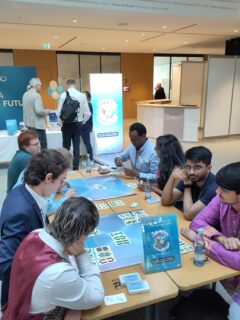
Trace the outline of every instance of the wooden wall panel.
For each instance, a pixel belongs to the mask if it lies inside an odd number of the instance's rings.
[[[137,102],[143,100],[148,100],[152,99],[153,95],[153,54],[129,53],[121,53],[121,72],[123,76],[123,86],[130,86],[130,92],[123,92],[123,115],[124,119],[126,118],[137,119]]]
[[[49,81],[53,80],[57,81],[57,64],[56,53],[55,51],[33,50],[13,50],[14,62],[14,66],[35,66],[37,71],[37,77],[41,79],[43,85],[42,87],[41,94],[43,101],[44,106],[50,109],[56,109],[57,105],[56,101],[49,97],[46,92],[46,89],[49,85]]]

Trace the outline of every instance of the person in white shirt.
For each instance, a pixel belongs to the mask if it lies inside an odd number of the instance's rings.
[[[99,220],[99,214],[95,205],[87,199],[82,197],[67,199],[58,210],[52,223],[43,229],[36,230],[26,237],[18,249],[14,259],[10,282],[9,303],[7,308],[3,316],[11,314],[15,320],[21,320],[27,318],[30,314],[33,318],[39,315],[52,316],[58,314],[64,315],[64,319],[80,319],[80,311],[96,307],[103,303],[104,291],[98,267],[92,263],[89,253],[84,248],[84,242],[86,238],[95,228],[98,224]],[[19,288],[24,283],[24,290]],[[21,310],[21,317],[17,316],[20,314],[19,310]]]
[[[70,150],[71,144],[71,140],[73,145],[73,170],[78,170],[79,165],[80,151],[80,139],[82,130],[82,126],[86,123],[91,116],[91,114],[85,94],[82,93],[76,89],[76,84],[74,79],[67,80],[67,85],[69,94],[73,99],[78,100],[80,104],[80,108],[77,117],[78,118],[71,123],[65,123],[63,122],[61,130],[62,130],[63,147]],[[66,98],[66,91],[60,95],[58,105],[58,109],[57,114],[60,115],[62,108],[64,102]]]

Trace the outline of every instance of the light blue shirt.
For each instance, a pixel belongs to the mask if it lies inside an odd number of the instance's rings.
[[[130,144],[127,149],[122,152],[119,156],[122,160],[123,161],[125,161],[130,160],[132,168],[133,169],[138,171],[139,173],[139,178],[142,179],[147,179],[151,180],[156,181],[157,177],[157,173],[158,169],[159,159],[155,151],[155,146],[148,138],[147,140],[142,147],[138,150],[137,150],[133,144]]]

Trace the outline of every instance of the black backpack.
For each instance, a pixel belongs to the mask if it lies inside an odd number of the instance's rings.
[[[63,122],[64,123],[70,124],[77,121],[77,113],[79,112],[80,106],[80,102],[72,97],[70,95],[68,91],[66,91],[66,97],[62,106],[62,108],[60,114],[60,118]]]

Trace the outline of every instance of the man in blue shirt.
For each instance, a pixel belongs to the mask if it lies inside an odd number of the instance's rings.
[[[185,168],[175,168],[170,176],[168,181],[162,193],[161,203],[165,206],[174,204],[178,199],[183,199],[183,210],[185,219],[192,220],[212,199],[216,194],[217,186],[215,182],[215,176],[211,172],[211,163],[212,153],[206,148],[202,146],[194,147],[186,151],[185,156]]]
[[[133,123],[129,129],[129,136],[131,143],[126,150],[122,152],[119,156],[115,158],[115,163],[117,167],[122,167],[124,161],[130,160],[132,169],[124,168],[124,171],[127,176],[129,176],[145,180],[147,179],[155,181],[157,177],[158,166],[159,160],[157,155],[155,151],[155,147],[153,143],[146,137],[147,133],[146,129],[144,125],[140,123]]]

